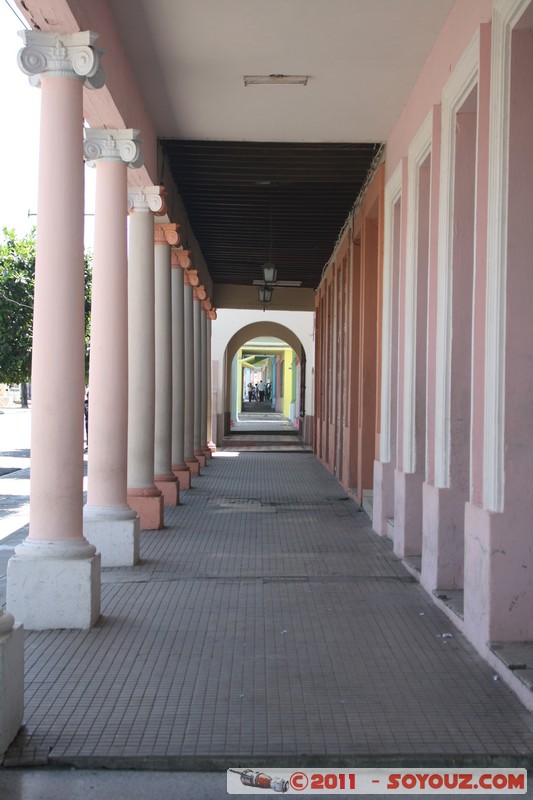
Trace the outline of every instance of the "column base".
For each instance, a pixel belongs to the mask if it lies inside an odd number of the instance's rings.
[[[464,588],[464,520],[466,500],[455,490],[433,486],[425,482],[423,486],[423,538],[421,584],[430,592],[440,589],[449,589]]]
[[[24,629],[20,623],[13,623],[12,615],[0,613],[0,756],[4,753],[16,736],[23,720],[24,704]],[[3,628],[7,628],[5,632],[1,632]]]
[[[136,488],[128,489],[127,500],[129,507],[137,513],[140,521],[140,530],[156,530],[164,528],[164,502],[162,493],[154,486],[153,488],[143,489]]]
[[[172,468],[173,473],[178,480],[179,484],[180,490],[186,490],[191,488],[191,473],[188,467],[184,464],[182,465],[173,465]]]
[[[186,464],[190,471],[191,475],[195,475],[197,476],[201,475],[200,466],[200,462],[195,458],[190,459],[186,459]]]
[[[373,506],[372,527],[375,532],[381,536],[388,536],[389,532],[388,519],[394,518],[394,468],[391,462],[383,462],[375,460],[374,465],[373,498]]]
[[[179,505],[179,483],[176,477],[172,473],[172,476],[156,476],[154,481],[156,487],[162,492],[164,505],[174,506]]]
[[[98,507],[86,505],[84,509],[84,534],[88,541],[95,546],[101,557],[102,567],[131,567],[138,563],[140,556],[140,520],[133,510],[127,506],[123,508],[109,507]]]
[[[407,473],[395,469],[394,481],[394,554],[400,558],[422,554],[422,491],[423,477],[415,473]]]
[[[509,500],[510,511],[492,512],[468,502],[465,507],[465,557],[464,610],[465,632],[469,638],[480,651],[487,642],[530,642],[533,638],[533,622],[531,612],[533,588],[524,557],[528,551],[531,534],[530,517],[516,512],[516,503]]]
[[[43,541],[26,539],[15,551],[15,555],[8,561],[7,576],[7,605],[16,619],[22,622],[27,630],[39,630],[65,628],[87,629],[92,627],[100,617],[101,561],[100,555],[86,540],[66,541]]]
[[[206,446],[203,451],[204,457],[205,455],[206,460],[208,460],[212,458],[212,453],[210,448],[206,445]]]
[[[206,457],[203,451],[195,451],[194,455],[200,466],[201,467],[205,467],[206,465]]]
[[[216,452],[216,445],[213,441],[209,441],[207,446],[210,451],[212,455]]]

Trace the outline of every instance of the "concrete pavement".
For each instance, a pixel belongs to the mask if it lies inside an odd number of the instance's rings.
[[[225,770],[229,766],[417,766],[428,765],[531,766],[533,762],[533,719],[523,706],[433,603],[394,555],[389,541],[373,535],[368,519],[309,453],[219,453],[176,509],[166,509],[166,529],[142,533],[142,562],[133,569],[103,569],[102,620],[90,631],[26,632],[26,725],[6,755],[0,781],[30,785],[25,768],[47,767],[56,781],[89,779],[99,769],[180,771],[178,786],[184,785],[186,771],[215,772],[203,797],[225,796]],[[24,530],[3,540],[4,563]],[[195,776],[188,794],[162,792],[167,797],[193,797]],[[46,797],[25,791],[0,797]],[[75,766],[83,772],[53,771],[49,768]]]

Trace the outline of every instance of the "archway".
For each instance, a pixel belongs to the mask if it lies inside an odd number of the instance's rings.
[[[242,407],[242,402],[247,379],[243,376],[254,374],[252,370],[254,359],[252,354],[256,353],[261,375],[272,383],[271,407],[289,418],[296,430],[304,430],[302,423],[305,417],[306,355],[301,341],[290,329],[283,325],[269,321],[261,321],[245,325],[234,334],[227,344],[224,357],[224,435],[229,435]],[[246,354],[241,349],[246,347]]]

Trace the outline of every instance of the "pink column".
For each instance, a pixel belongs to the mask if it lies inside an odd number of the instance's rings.
[[[201,417],[201,433],[200,444],[206,460],[211,459],[211,451],[209,447],[208,426],[208,406],[210,387],[210,360],[208,357],[208,314],[212,306],[210,299],[207,297],[201,303],[201,358],[202,380]]]
[[[19,66],[42,87],[41,126],[32,376],[32,475],[30,505],[30,535],[16,550],[8,568],[7,605],[16,617],[31,629],[92,627],[100,615],[100,557],[83,536],[82,521],[83,485],[84,313],[83,208],[83,120],[82,97],[83,83],[94,88],[104,84],[98,69],[98,53],[92,46],[96,35],[89,32],[58,34],[24,31],[23,36],[26,47],[19,53]]]
[[[96,163],[95,233],[92,289],[89,400],[89,459],[87,504],[84,509],[84,531],[87,539],[95,545],[101,554],[103,566],[133,566],[139,559],[139,518],[127,503],[127,427],[128,393],[127,224],[127,163],[131,168],[142,164],[136,130],[86,129],[84,149],[86,157]]]
[[[207,317],[207,447],[211,455],[216,451],[216,446],[213,440],[213,402],[212,393],[212,367],[211,348],[212,326],[212,321],[217,319],[216,310],[211,306],[206,315]]]
[[[128,200],[130,213],[128,276],[128,338],[129,342],[128,353],[129,376],[128,387],[129,416],[128,423],[128,466],[127,470],[128,504],[139,514],[141,530],[160,529],[164,524],[163,495],[154,482],[155,389],[155,350],[154,223],[153,214],[162,211],[164,204],[160,187],[146,187],[129,191]]]
[[[185,357],[184,361],[185,373],[184,434],[184,448],[185,462],[189,468],[192,475],[200,475],[200,464],[194,453],[194,437],[195,401],[196,403],[194,372],[194,328],[193,309],[194,305],[193,292],[194,287],[200,285],[196,270],[187,270],[185,274],[184,295],[184,323]]]
[[[171,253],[171,264],[172,268],[171,281],[172,307],[172,440],[171,449],[172,471],[179,481],[180,488],[185,490],[191,488],[191,472],[185,461],[184,441],[185,405],[185,353],[184,330],[184,281],[185,271],[189,269],[190,265],[189,251],[181,249],[173,249]]]
[[[165,505],[179,505],[179,483],[172,470],[171,456],[172,438],[172,309],[171,286],[171,246],[180,243],[176,224],[156,224],[154,233],[155,237],[155,444],[154,461],[155,483],[162,493]]]
[[[193,348],[194,394],[195,398],[194,407],[194,424],[193,433],[194,455],[202,468],[206,466],[206,458],[203,450],[202,433],[202,423],[203,411],[206,411],[204,388],[205,382],[202,371],[202,323],[201,319],[202,313],[201,302],[206,299],[206,292],[204,286],[200,285],[193,290],[193,328],[194,332],[193,339]]]

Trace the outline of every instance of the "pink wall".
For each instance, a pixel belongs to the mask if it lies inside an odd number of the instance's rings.
[[[392,175],[400,160],[407,152],[410,143],[422,124],[432,106],[440,103],[442,90],[452,71],[481,23],[490,22],[492,15],[492,0],[457,0],[449,15],[421,72],[410,96],[402,112],[387,141],[386,179]]]

